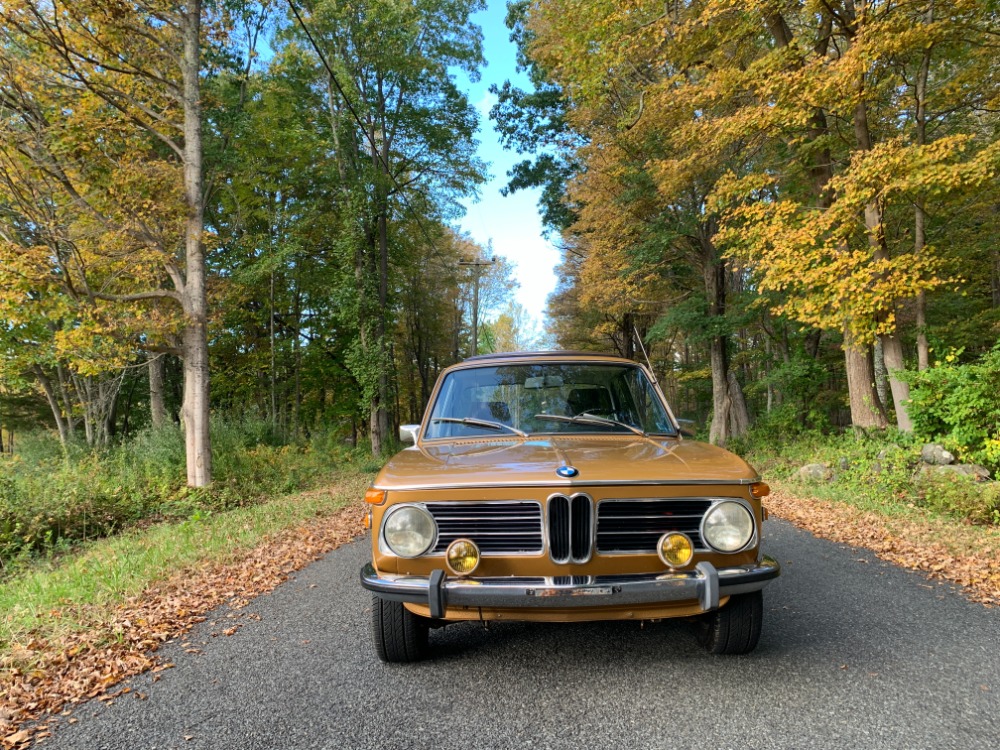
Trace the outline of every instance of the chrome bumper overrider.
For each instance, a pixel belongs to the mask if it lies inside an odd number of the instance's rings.
[[[780,574],[780,566],[774,559],[765,556],[758,564],[717,569],[709,562],[700,562],[693,571],[621,576],[605,576],[477,578],[446,577],[444,570],[436,570],[428,577],[378,573],[370,563],[361,570],[361,583],[365,588],[386,599],[429,605],[432,617],[443,618],[445,608],[461,606],[504,609],[593,607],[650,604],[697,600],[704,612],[718,608],[721,597],[758,590]]]

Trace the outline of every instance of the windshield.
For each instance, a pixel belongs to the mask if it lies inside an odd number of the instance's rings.
[[[517,364],[456,370],[447,376],[433,405],[424,438],[431,439],[486,435],[576,433],[677,435],[664,407],[645,374],[639,367],[620,364],[580,363],[576,364]]]

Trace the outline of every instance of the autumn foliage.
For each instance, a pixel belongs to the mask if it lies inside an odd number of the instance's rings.
[[[560,92],[567,134],[561,142],[579,166],[565,185],[565,200],[574,217],[562,232],[568,252],[579,255],[571,282],[552,301],[558,330],[572,331],[569,319],[580,321],[595,344],[615,340],[607,323],[630,315],[649,320],[659,355],[676,373],[676,396],[684,399],[686,374],[708,359],[713,376],[712,435],[725,436],[718,414],[729,414],[729,434],[741,433],[739,393],[799,357],[818,359],[832,346],[843,345],[851,421],[860,427],[886,426],[888,412],[902,430],[910,430],[908,382],[896,372],[927,367],[932,338],[946,345],[954,316],[972,314],[988,326],[972,349],[984,351],[996,337],[997,254],[985,239],[995,231],[998,156],[994,105],[999,92],[992,60],[997,21],[993,4],[969,0],[954,2],[711,0],[684,2],[536,0],[510,17],[535,74]],[[981,279],[994,289],[971,304],[959,299]],[[767,411],[792,394],[776,385],[767,389]],[[686,306],[701,313],[694,318],[674,313]]]

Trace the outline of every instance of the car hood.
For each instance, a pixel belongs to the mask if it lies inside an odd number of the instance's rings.
[[[592,437],[575,435],[571,437],[555,436],[439,441],[409,448],[394,456],[380,472],[373,486],[380,489],[422,489],[452,487],[540,486],[565,487],[599,484],[687,483],[708,484],[743,484],[759,479],[757,472],[740,458],[721,448],[692,440],[644,438],[637,436]],[[579,472],[572,478],[563,478],[555,472],[560,466],[571,466]]]

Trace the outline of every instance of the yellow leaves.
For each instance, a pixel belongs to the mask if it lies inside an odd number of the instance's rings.
[[[953,193],[977,188],[995,177],[1000,157],[1000,147],[995,142],[969,156],[969,152],[974,146],[975,137],[971,134],[959,133],[943,137],[926,145],[910,144],[901,136],[876,145],[869,151],[853,151],[849,169],[831,181],[831,188],[842,202],[849,203],[854,210],[861,210],[866,203],[875,200],[883,202],[898,200],[904,201],[914,194],[926,198],[947,196]]]
[[[830,209],[818,211],[789,200],[769,202],[761,200],[746,204],[737,204],[723,212],[721,230],[716,239],[730,256],[749,265],[755,272],[758,288],[763,294],[776,293],[776,310],[801,322],[821,328],[838,329],[848,320],[857,326],[856,335],[862,341],[881,331],[874,321],[885,327],[893,325],[892,311],[897,300],[915,296],[920,290],[929,291],[945,282],[937,276],[938,264],[932,257],[904,255],[889,259],[876,259],[871,244],[864,239],[863,227],[851,202],[837,203]],[[731,198],[740,184],[753,184],[752,179],[741,181],[729,180],[723,187]]]
[[[148,301],[122,304],[100,301],[99,295],[120,295],[162,288],[167,281],[164,266],[181,248],[185,217],[181,161],[137,120],[151,121],[165,138],[178,138],[179,101],[172,90],[179,67],[169,59],[177,38],[168,22],[152,30],[135,11],[108,14],[108,4],[81,0],[61,6],[67,14],[60,39],[40,37],[29,45],[19,34],[17,23],[38,24],[52,8],[36,3],[37,19],[26,1],[4,5],[5,19],[16,21],[0,29],[0,87],[13,92],[0,127],[0,204],[10,207],[10,230],[0,242],[0,316],[10,324],[3,342],[23,372],[32,363],[61,361],[68,369],[87,375],[120,367],[140,336],[161,341],[178,329],[176,305]],[[65,54],[73,56],[75,68],[67,68]],[[114,65],[99,64],[113,58]]]
[[[914,195],[929,199],[967,193],[995,178],[999,150],[994,144],[973,153],[974,138],[968,134],[953,134],[923,146],[908,143],[902,136],[880,143],[869,151],[855,150],[846,168],[827,185],[834,202],[823,210],[792,199],[775,199],[781,192],[779,179],[772,173],[752,173],[741,178],[729,172],[717,184],[708,206],[720,215],[721,229],[715,240],[733,257],[754,270],[760,292],[777,294],[776,311],[813,326],[838,330],[847,322],[859,342],[870,342],[875,335],[890,332],[896,326],[895,311],[898,302],[956,281],[943,272],[944,264],[934,247],[926,246],[915,256],[906,245],[893,247],[884,239],[884,212],[897,205],[911,218]],[[870,226],[866,226],[865,213],[869,212]]]
[[[750,218],[750,214],[763,212],[768,209],[760,203],[743,203],[747,197],[766,190],[775,188],[777,184],[777,177],[771,174],[763,173],[752,173],[741,177],[731,170],[727,170],[716,182],[714,189],[707,202],[708,208],[713,213],[720,212],[730,205],[739,206],[745,217]],[[780,210],[781,204],[772,204],[775,210]]]
[[[570,201],[581,209],[571,239],[587,253],[581,267],[581,302],[599,311],[624,309],[628,301],[663,295],[657,261],[719,221],[714,241],[753,273],[756,285],[774,310],[807,324],[841,331],[847,321],[859,343],[895,327],[898,303],[955,281],[951,247],[913,246],[915,201],[944,212],[983,191],[982,206],[989,204],[1000,169],[1000,142],[993,136],[991,120],[951,114],[982,106],[982,99],[999,101],[993,57],[974,50],[995,23],[992,12],[973,0],[957,0],[928,22],[923,7],[875,3],[855,19],[831,18],[828,3],[776,4],[771,0],[710,0],[664,6],[651,0],[535,0],[529,13],[538,61],[570,95],[569,123],[589,141],[576,155],[586,165],[571,185]],[[934,51],[926,106],[934,113],[929,144],[915,138],[915,77],[923,53]],[[780,39],[770,26],[779,7],[791,38]]]

